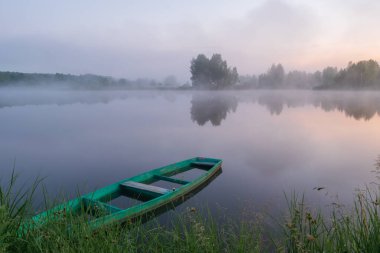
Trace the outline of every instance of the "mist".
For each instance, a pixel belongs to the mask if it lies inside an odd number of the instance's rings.
[[[280,116],[284,111],[306,107],[313,107],[326,113],[333,112],[339,112],[351,119],[368,121],[379,116],[380,116],[380,93],[368,91],[363,92],[349,91],[334,92],[328,91],[296,91],[292,90],[284,91],[278,90],[274,91],[268,90],[244,91],[194,91],[158,90],[96,90],[48,89],[42,89],[39,86],[30,88],[19,87],[5,88],[0,88],[0,108],[15,107],[42,106],[47,106],[56,105],[60,106],[80,104],[86,105],[107,104],[125,100],[135,99],[139,100],[143,104],[152,100],[163,99],[169,102],[173,102],[179,99],[182,100],[186,97],[191,97],[189,104],[189,117],[192,121],[200,126],[210,124],[215,127],[222,125],[224,121],[228,121],[228,117],[234,114],[242,104],[253,104],[266,109],[267,113],[273,116]],[[136,108],[137,113],[140,110]]]
[[[327,202],[331,199],[322,199],[311,188],[322,184],[332,193],[338,193],[343,201],[351,200],[351,188],[370,181],[373,161],[377,156],[379,148],[380,97],[378,93],[371,92],[254,90],[250,91],[159,91],[103,90],[99,91],[79,90],[4,89],[0,94],[0,140],[0,163],[8,172],[16,158],[17,167],[26,177],[39,174],[48,176],[45,184],[52,195],[59,184],[70,195],[77,184],[83,192],[121,177],[132,176],[140,171],[171,162],[174,156],[178,159],[202,155],[224,157],[224,173],[213,186],[189,204],[194,205],[205,200],[218,199],[224,203],[234,215],[238,215],[236,194],[243,199],[253,199],[247,192],[261,192],[260,197],[255,199],[257,206],[263,206],[270,199],[281,199],[282,191],[291,187],[306,191],[314,203]],[[240,183],[241,187],[220,197],[223,189],[231,184],[231,180]],[[91,170],[91,180],[87,179]],[[211,203],[211,208],[218,208]],[[341,147],[349,146],[350,150]]]
[[[344,67],[349,61],[359,61],[365,59],[379,59],[380,36],[373,33],[375,24],[379,22],[379,4],[375,1],[350,1],[343,5],[338,1],[320,1],[313,3],[307,3],[294,0],[271,0],[269,1],[239,1],[232,3],[226,1],[192,2],[181,1],[177,3],[144,1],[133,3],[116,2],[112,5],[95,1],[90,4],[67,1],[55,5],[42,1],[36,1],[32,4],[25,2],[21,8],[16,2],[0,2],[0,42],[1,70],[25,72],[86,74],[87,73],[131,79],[143,78],[163,80],[169,74],[175,74],[181,83],[186,82],[190,78],[188,70],[190,59],[197,53],[211,54],[217,52],[221,54],[239,69],[240,75],[264,73],[271,64],[280,62],[290,71],[295,69],[311,72],[330,66]]]
[[[181,229],[172,232],[160,217],[146,227],[158,241],[171,242],[171,236],[180,242],[169,247],[181,247],[188,234],[194,238],[193,246],[210,242],[210,249],[218,250],[214,242],[221,243],[223,249],[245,249],[244,238],[257,238],[258,245],[265,245],[273,234],[278,234],[279,251],[293,251],[287,246],[323,248],[342,234],[351,239],[355,236],[351,231],[365,231],[379,224],[372,224],[378,207],[372,196],[378,196],[380,161],[380,32],[380,2],[373,0],[327,0],[313,1],[291,0],[217,0],[107,1],[93,0],[73,1],[22,0],[0,2],[0,210],[12,231],[4,230],[6,243],[0,244],[0,249],[43,248],[32,245],[46,229],[53,246],[62,249],[66,245],[80,251],[79,245],[92,245],[89,239],[116,234],[105,246],[124,247],[125,237],[118,234],[124,226],[102,233],[102,223],[121,221],[129,229],[129,222],[147,218],[163,207],[182,199],[166,213],[169,223],[178,214]],[[40,175],[43,180],[43,188],[22,218],[10,207],[6,188],[8,183],[17,192],[31,185],[34,178]],[[64,202],[79,195],[83,197],[51,211],[55,219],[50,223],[44,213],[29,223],[29,216],[39,212],[54,200]],[[77,213],[86,229],[67,238],[66,217],[76,219]],[[14,172],[24,178],[26,183],[11,184]],[[202,176],[195,179],[183,179],[183,173],[194,172]],[[353,247],[357,245],[333,241],[331,247]],[[351,203],[354,192],[356,212],[344,209]],[[278,218],[278,228],[273,227],[273,219],[262,218],[262,214]],[[156,188],[162,181],[173,183],[175,187]],[[333,201],[333,213],[323,222],[325,210],[329,210]],[[144,237],[136,236],[137,247],[146,241]],[[357,239],[376,244],[376,239],[362,238]],[[218,236],[230,235],[233,241]],[[363,207],[369,215],[363,217]],[[336,252],[351,252],[348,248]],[[245,230],[254,235],[245,236]],[[230,247],[229,242],[240,244]],[[174,168],[176,173],[165,169]],[[89,232],[96,227],[96,233]]]

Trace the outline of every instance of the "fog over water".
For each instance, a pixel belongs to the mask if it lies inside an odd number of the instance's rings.
[[[51,196],[62,190],[73,196],[77,190],[86,192],[154,168],[196,156],[209,156],[223,159],[223,173],[202,191],[181,207],[207,203],[212,208],[222,207],[235,214],[247,201],[258,209],[269,207],[281,208],[283,193],[293,190],[304,192],[313,204],[328,204],[337,193],[342,202],[349,202],[353,196],[354,189],[374,180],[373,165],[380,152],[380,92],[266,91],[217,92],[173,91],[83,91],[9,90],[1,89],[0,95],[0,168],[5,179],[9,174],[15,161],[17,170],[24,181],[39,175],[45,177],[46,187]],[[312,190],[320,186],[326,188],[321,191]]]

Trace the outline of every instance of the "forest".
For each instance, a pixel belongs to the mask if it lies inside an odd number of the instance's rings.
[[[309,73],[305,71],[295,70],[286,72],[282,64],[274,64],[264,73],[257,75],[238,75],[237,67],[229,67],[226,61],[223,60],[220,54],[215,54],[209,59],[201,53],[197,58],[193,59],[191,63],[192,85],[195,88],[218,89],[234,88],[237,89],[380,89],[380,65],[374,60],[366,60],[355,63],[349,62],[346,68],[338,69],[339,68],[329,66],[320,71]]]
[[[377,61],[371,59],[360,61],[355,63],[351,62],[344,68],[339,69],[335,67],[328,66],[321,70],[311,73],[299,70],[293,70],[286,72],[282,64],[272,64],[265,73],[257,75],[239,75],[236,67],[230,67],[220,54],[213,54],[210,59],[200,53],[197,57],[192,59],[190,67],[191,82],[182,83],[178,82],[175,76],[171,75],[167,76],[163,81],[145,78],[140,78],[135,80],[131,80],[123,78],[119,79],[113,77],[90,74],[78,75],[66,74],[58,73],[54,74],[28,73],[0,71],[0,87],[39,87],[41,86],[55,88],[86,89],[204,89],[209,90],[232,89],[314,89],[318,90],[323,89],[328,89],[341,90],[345,89],[354,90],[367,90],[380,89],[380,67]]]
[[[44,86],[42,87],[60,88],[83,89],[138,89],[167,87],[176,86],[176,79],[169,75],[162,83],[153,79],[141,78],[134,80],[130,80],[122,78],[120,80],[113,77],[90,74],[79,75],[65,74],[60,73],[52,74],[31,73],[11,72],[8,71],[0,72],[0,87],[37,87]]]

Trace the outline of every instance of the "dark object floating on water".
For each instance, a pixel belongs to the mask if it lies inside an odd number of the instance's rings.
[[[319,191],[325,189],[325,187],[314,187],[313,190],[315,190]]]
[[[90,215],[89,224],[94,229],[117,222],[124,223],[132,221],[140,218],[145,219],[147,216],[155,214],[161,210],[169,206],[173,207],[181,203],[199,191],[221,172],[222,160],[218,159],[197,157],[152,170],[107,186],[57,206],[47,211],[40,213],[32,218],[32,222],[27,225],[29,229],[38,226],[42,225],[50,218],[62,214],[68,213],[76,215]],[[110,204],[111,201],[121,196],[132,198],[136,200],[136,204],[125,209]],[[190,181],[179,179],[180,173],[198,169],[202,170],[202,175]],[[170,189],[159,187],[152,184],[159,181],[179,185],[179,187]]]

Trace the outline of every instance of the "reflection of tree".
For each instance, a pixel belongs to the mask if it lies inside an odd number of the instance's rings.
[[[260,105],[265,106],[267,107],[271,114],[279,115],[281,114],[283,110],[285,105],[288,107],[297,107],[302,106],[304,105],[304,101],[300,100],[299,96],[292,96],[289,94],[273,93],[275,94],[267,94],[259,96],[257,100]]]
[[[315,93],[304,96],[299,96],[299,94],[285,93],[282,94],[278,93],[270,94],[259,95],[256,99],[259,104],[268,108],[271,114],[280,115],[285,107],[300,107],[308,104],[318,108],[318,107],[327,112],[335,110],[342,112],[348,117],[352,117],[357,120],[363,119],[365,120],[369,120],[377,114],[380,115],[380,98],[379,94],[375,94],[341,93],[338,94],[334,93],[330,94],[324,93],[326,94]]]
[[[258,103],[267,107],[272,115],[274,114],[277,115],[281,114],[281,113],[283,109],[284,102],[281,96],[263,96],[258,98]]]
[[[222,120],[224,120],[229,112],[235,112],[238,104],[238,100],[235,96],[215,94],[198,94],[193,96],[191,103],[192,104],[191,109],[191,119],[197,123],[202,126],[209,121],[210,121],[212,125],[216,126],[220,125]]]
[[[210,121],[212,125],[217,126],[221,124],[222,120],[226,119],[228,112],[235,112],[239,101],[245,101],[244,96],[251,101],[267,108],[272,115],[280,115],[287,108],[294,108],[306,106],[313,106],[321,109],[326,112],[337,111],[344,113],[347,117],[351,117],[357,120],[369,120],[377,114],[380,116],[380,93],[343,92],[336,93],[326,92],[310,92],[306,93],[292,92],[264,92],[254,93],[248,96],[241,94],[236,96],[225,94],[212,94],[208,93],[194,95],[191,104],[191,119],[201,125],[203,125]]]
[[[331,97],[333,96],[321,98],[320,102],[321,108],[328,112],[327,108],[331,109],[335,109],[341,112],[344,112],[346,116],[351,117],[357,120],[363,119],[365,120],[369,120],[376,115],[377,112],[380,116],[380,98],[375,96],[366,96],[344,95],[346,96],[335,97]]]

